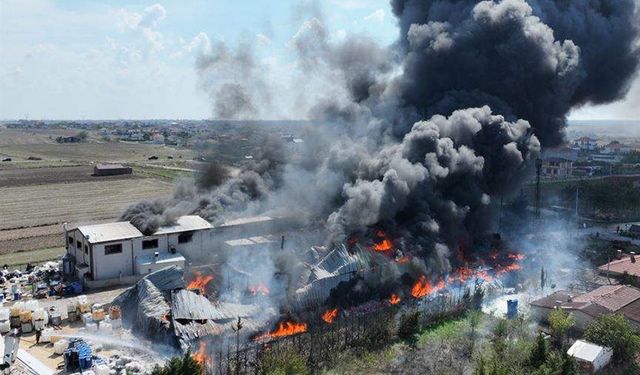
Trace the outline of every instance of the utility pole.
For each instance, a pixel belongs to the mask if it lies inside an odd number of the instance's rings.
[[[538,158],[537,158],[535,163],[536,169],[536,176],[535,199],[535,214],[537,219],[540,219],[540,181],[541,177],[542,159]]]
[[[232,329],[236,334],[236,359],[235,374],[239,374],[240,372],[240,354],[239,350],[240,340],[240,331],[243,327],[243,324],[241,320],[241,317],[237,317],[237,322],[235,326],[232,325]]]

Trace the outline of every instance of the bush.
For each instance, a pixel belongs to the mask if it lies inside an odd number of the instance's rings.
[[[419,324],[420,312],[411,312],[413,313],[408,313],[401,316],[398,331],[398,337],[403,340],[407,341],[414,344],[416,340],[415,336],[419,329]]]
[[[161,367],[156,364],[150,375],[183,375],[187,374],[196,375],[204,373],[204,367],[193,358],[190,351],[187,351],[183,357],[174,357],[163,366]]]
[[[614,360],[618,362],[633,360],[635,354],[640,348],[640,337],[635,334],[631,325],[623,315],[617,314],[600,316],[598,319],[588,326],[584,335],[584,339],[593,343],[612,348],[614,352]]]
[[[393,321],[389,319],[384,319],[373,324],[366,330],[359,344],[367,350],[378,350],[391,342],[393,338]]]
[[[556,309],[550,313],[548,318],[551,331],[556,342],[561,346],[564,341],[564,338],[569,329],[574,326],[574,321],[573,316],[561,309]]]
[[[311,373],[304,358],[297,352],[293,350],[287,350],[276,353],[274,352],[265,352],[260,359],[259,365],[261,372],[267,375],[305,375]]]
[[[546,361],[547,357],[547,351],[546,342],[542,333],[537,336],[536,342],[532,348],[529,359],[529,362],[532,367],[537,368],[541,366]]]

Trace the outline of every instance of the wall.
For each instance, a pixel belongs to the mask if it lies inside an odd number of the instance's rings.
[[[104,279],[117,278],[121,276],[129,276],[133,275],[133,245],[134,241],[130,240],[125,240],[123,241],[118,241],[96,244],[93,247],[93,255],[96,266],[94,269],[94,280],[100,280]],[[114,254],[105,255],[105,245],[122,244],[122,253]]]

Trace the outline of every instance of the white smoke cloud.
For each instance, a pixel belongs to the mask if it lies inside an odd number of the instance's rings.
[[[384,21],[386,14],[384,10],[383,9],[379,9],[375,11],[368,15],[363,18],[366,21],[371,21],[380,22],[380,23]]]

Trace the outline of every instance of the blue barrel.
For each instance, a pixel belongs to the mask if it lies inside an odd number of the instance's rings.
[[[507,300],[507,318],[510,319],[514,319],[518,314],[518,301],[516,300]]]
[[[14,300],[19,300],[20,298],[20,293],[14,293]]]

